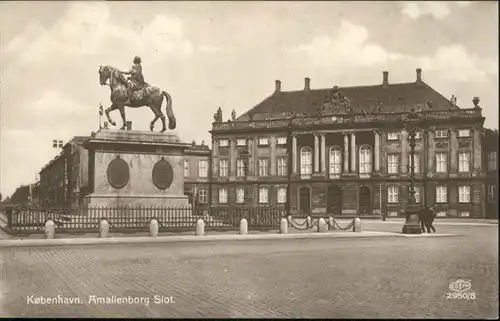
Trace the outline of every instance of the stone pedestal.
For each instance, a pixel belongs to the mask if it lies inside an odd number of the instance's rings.
[[[405,234],[421,234],[421,227],[419,223],[419,213],[420,209],[414,206],[409,205],[406,210],[406,221],[402,231]]]
[[[184,193],[184,181],[183,168],[184,152],[190,145],[185,143],[181,143],[177,135],[171,132],[163,133],[124,130],[120,131],[101,129],[86,142],[85,147],[89,152],[89,184],[91,193],[85,196],[83,203],[85,207],[102,206],[119,207],[123,206],[144,207],[150,206],[161,207],[189,207],[188,198]]]

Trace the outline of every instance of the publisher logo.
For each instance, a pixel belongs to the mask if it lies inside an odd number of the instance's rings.
[[[470,290],[472,286],[470,281],[467,281],[460,279],[457,280],[453,282],[450,282],[449,287],[450,290],[454,292],[461,292],[459,293],[465,292]]]

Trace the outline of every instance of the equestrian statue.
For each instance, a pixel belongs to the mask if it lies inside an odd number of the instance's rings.
[[[108,85],[108,79],[111,92],[110,98],[112,105],[105,110],[106,117],[111,125],[116,126],[116,124],[110,117],[109,113],[114,110],[119,109],[123,123],[122,129],[126,128],[125,107],[137,108],[146,106],[150,107],[156,117],[150,122],[150,130],[153,131],[155,122],[160,118],[163,126],[161,132],[166,131],[166,125],[165,116],[161,110],[161,106],[163,102],[163,96],[166,100],[166,112],[169,122],[168,128],[172,130],[176,128],[176,119],[173,112],[172,105],[172,99],[168,92],[162,90],[158,87],[147,84],[142,73],[141,58],[136,56],[133,61],[133,65],[130,71],[121,71],[114,67],[107,65],[99,67],[99,78],[101,86]],[[131,75],[127,79],[125,75]]]

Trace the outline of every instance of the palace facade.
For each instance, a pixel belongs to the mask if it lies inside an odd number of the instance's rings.
[[[233,113],[231,121],[223,122],[220,107],[215,116],[211,132],[213,156],[212,163],[211,206],[245,207],[250,206],[286,206],[292,215],[331,215],[335,216],[378,215],[403,216],[408,200],[410,181],[410,152],[407,125],[410,121],[417,125],[415,156],[415,172],[416,200],[418,204],[434,206],[439,216],[462,217],[487,217],[487,195],[495,185],[488,181],[487,158],[499,148],[491,143],[485,148],[484,120],[478,97],[474,98],[470,108],[459,108],[454,97],[447,99],[423,81],[421,69],[417,69],[414,80],[407,83],[390,84],[388,72],[384,72],[381,85],[311,89],[309,78],[305,78],[304,89],[284,92],[278,79],[271,95],[238,118]]]

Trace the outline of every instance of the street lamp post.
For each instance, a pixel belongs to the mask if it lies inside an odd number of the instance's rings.
[[[404,124],[409,134],[408,141],[409,139],[410,153],[411,164],[410,167],[410,186],[409,197],[406,209],[406,221],[402,231],[405,234],[421,234],[421,229],[419,223],[419,214],[420,208],[416,206],[415,193],[415,181],[414,177],[415,171],[415,146],[416,148],[415,138],[419,122],[419,118],[417,113],[412,109],[409,115],[409,120]]]

